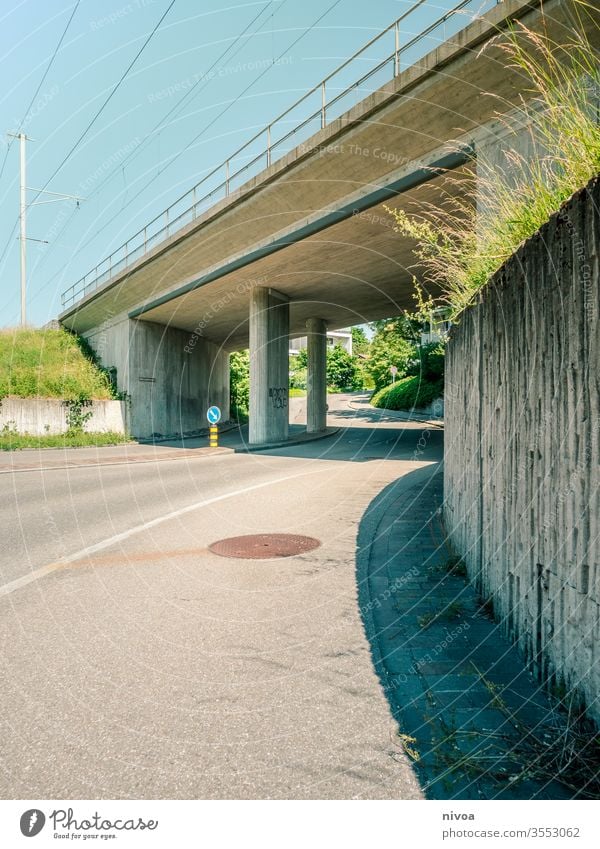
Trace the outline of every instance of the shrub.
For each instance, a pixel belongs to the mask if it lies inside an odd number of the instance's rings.
[[[339,345],[327,348],[327,384],[331,391],[335,392],[345,390],[360,389],[363,385],[363,376],[358,359],[348,353]],[[307,390],[307,349],[301,349],[299,353],[290,357],[290,387],[294,389]]]
[[[445,349],[442,343],[436,342],[421,346],[416,348],[416,356],[407,369],[407,375],[414,376],[419,376],[424,380],[433,382],[442,378],[444,373],[444,365]]]
[[[408,367],[414,359],[416,350],[415,345],[399,336],[396,332],[396,327],[394,323],[389,323],[376,333],[370,347],[369,358],[364,367],[371,377],[376,391],[391,383],[392,377],[389,366],[395,365],[398,370],[398,378],[406,375]]]
[[[409,410],[426,406],[441,396],[443,392],[443,380],[431,381],[423,380],[416,375],[403,378],[377,392],[371,400],[372,405],[379,408],[394,410]]]
[[[327,384],[334,391],[340,391],[348,389],[354,389],[357,376],[357,367],[355,358],[346,351],[339,344],[327,350]]]
[[[232,419],[242,423],[248,420],[249,410],[249,396],[250,392],[249,375],[249,352],[247,350],[239,352],[235,352],[230,355],[230,416]]]
[[[297,368],[290,371],[290,388],[301,390],[306,390],[307,386],[307,368]]]

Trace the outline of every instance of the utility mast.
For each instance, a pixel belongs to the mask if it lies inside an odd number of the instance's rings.
[[[23,133],[18,134],[20,154],[20,210],[19,214],[20,226],[20,272],[21,326],[26,326],[26,213],[26,146],[27,136]]]
[[[26,324],[26,243],[28,239],[26,232],[26,218],[28,206],[71,199],[76,201],[78,207],[82,198],[71,195],[59,194],[43,190],[29,189],[36,192],[38,197],[41,193],[55,196],[52,200],[42,201],[33,201],[27,205],[26,164],[26,142],[33,140],[24,133],[18,133],[8,133],[8,136],[19,139],[20,161],[20,196],[19,215],[20,233],[19,237],[20,245],[20,298],[21,304],[20,317],[20,323],[23,328]],[[46,240],[29,239],[33,241],[48,243]]]

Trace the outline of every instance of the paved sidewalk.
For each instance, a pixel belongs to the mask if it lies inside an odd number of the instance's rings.
[[[305,425],[291,424],[288,440],[259,446],[251,446],[248,442],[248,426],[229,425],[219,433],[219,448],[209,448],[207,435],[152,442],[130,442],[116,445],[81,447],[30,449],[0,452],[0,474],[21,471],[39,471],[82,467],[115,465],[135,463],[151,463],[163,461],[200,459],[231,452],[256,452],[301,445],[339,434],[339,427],[329,427],[321,434],[307,434]]]
[[[186,442],[182,445],[164,444],[145,444],[133,442],[120,445],[76,448],[30,449],[0,453],[0,473],[8,473],[26,471],[38,471],[95,466],[100,466],[176,460],[183,459],[196,459],[220,453],[229,453],[234,449],[225,447],[214,449],[209,448],[204,438],[203,444],[191,445]]]
[[[441,525],[442,477],[440,464],[414,473],[387,487],[370,506],[360,525],[358,568],[360,604],[376,667],[393,712],[399,723],[406,751],[413,759],[424,791],[429,798],[484,799],[562,799],[575,797],[576,793],[554,779],[555,767],[548,761],[566,723],[526,669],[518,651],[508,643],[463,575],[448,572],[452,562]]]

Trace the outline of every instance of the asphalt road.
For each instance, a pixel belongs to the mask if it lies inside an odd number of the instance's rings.
[[[357,527],[371,500],[391,481],[441,457],[441,431],[420,423],[407,424],[366,411],[356,399],[336,398],[329,423],[343,427],[337,436],[309,444],[253,454],[227,454],[150,462],[0,474],[0,520],[3,544],[0,555],[1,798],[420,798],[420,790],[410,765],[394,739],[396,727],[373,669],[357,603],[355,552]],[[207,545],[228,536],[265,532],[299,533],[317,537],[322,546],[307,554],[279,560],[234,560],[211,554]]]

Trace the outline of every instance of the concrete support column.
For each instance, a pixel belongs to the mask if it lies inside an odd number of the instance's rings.
[[[288,401],[289,389],[289,301],[285,295],[269,288],[257,288],[251,293],[250,308],[250,385],[249,442],[256,445],[282,441],[288,439],[289,417]]]
[[[326,430],[327,408],[327,379],[326,375],[327,359],[327,325],[323,319],[312,318],[307,321],[307,432],[312,434]]]

